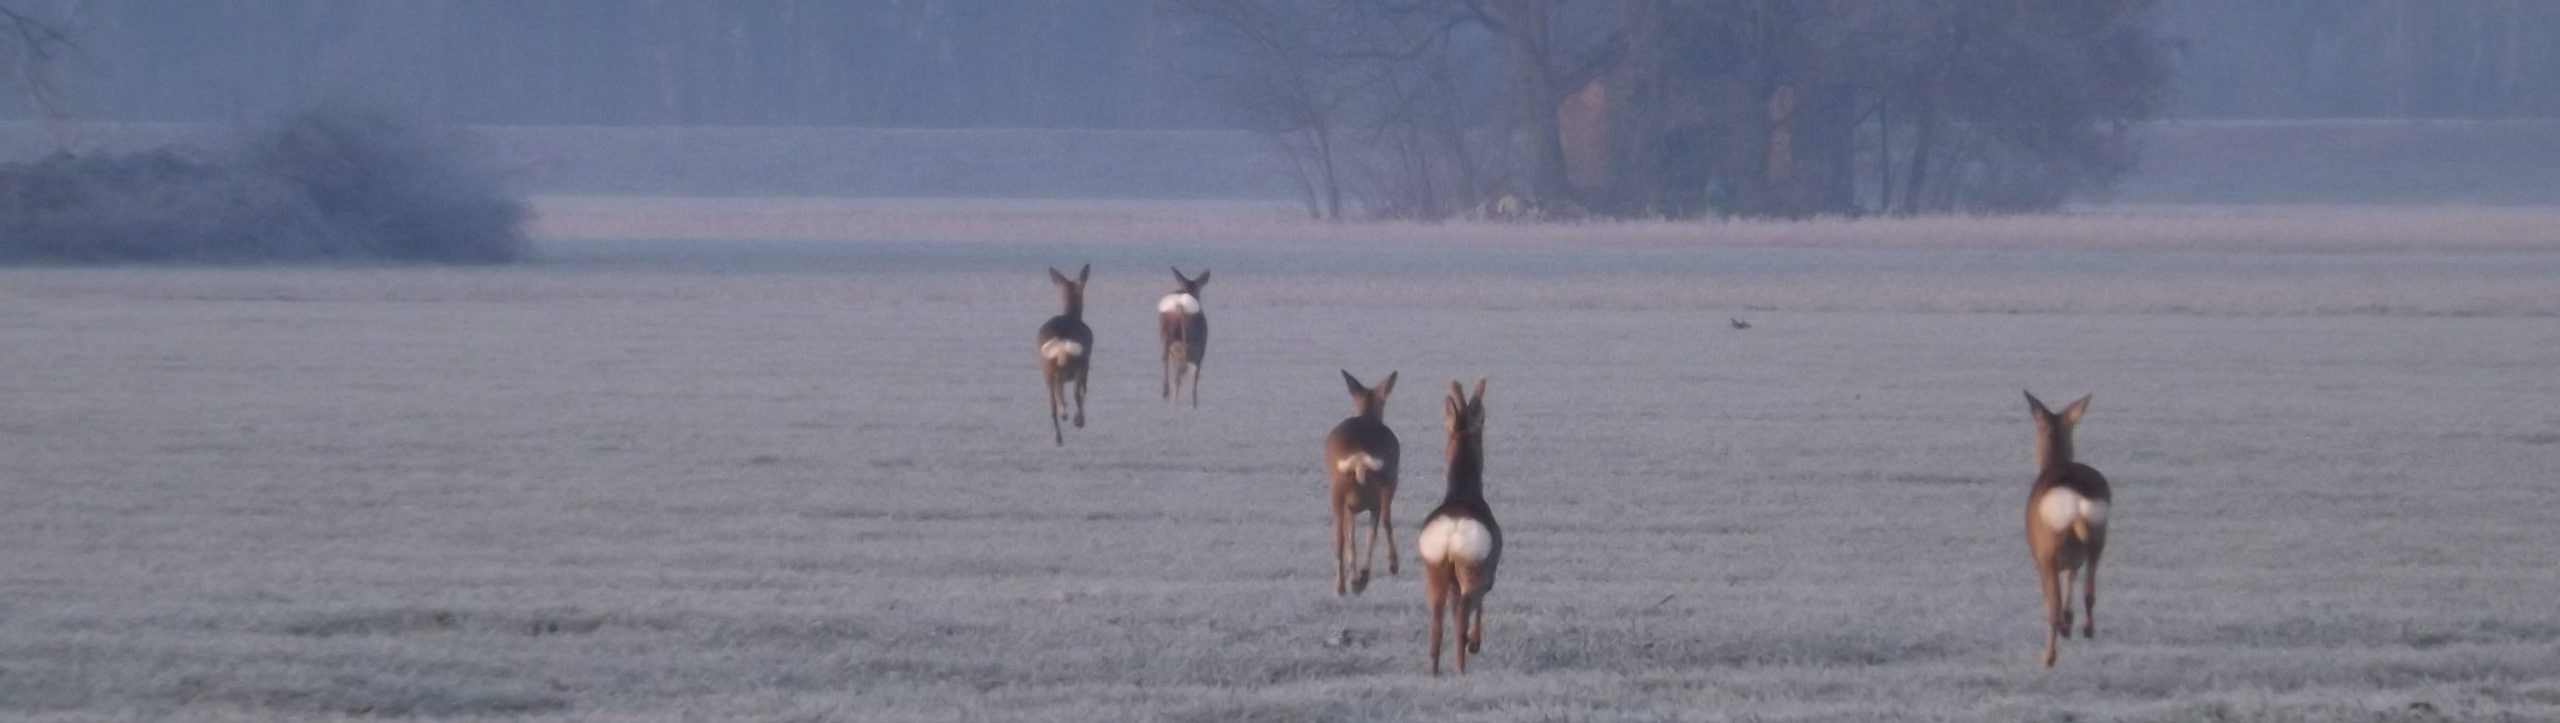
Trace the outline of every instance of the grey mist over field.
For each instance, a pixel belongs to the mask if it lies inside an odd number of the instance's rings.
[[[1013,720],[2487,721],[2560,719],[2560,527],[2560,374],[2560,85],[2560,5],[2532,2],[1509,0],[748,1],[2,0],[0,127],[0,720],[336,721]],[[2036,470],[2023,388],[2054,402],[2094,393],[2075,451],[2114,485],[2096,639],[2063,640],[2057,668],[2037,665],[2045,616],[2020,525]],[[1505,542],[1468,676],[1429,677],[1415,534],[1444,491],[1447,383],[1487,377],[1484,490]],[[1394,525],[1404,572],[1334,596],[1322,440],[1353,409],[1339,372],[1402,378],[1383,415],[1404,446]],[[1061,309],[1046,271],[1091,265],[1088,424],[1053,446],[1033,331]],[[1160,398],[1159,298],[1178,289],[1171,268],[1216,274],[1197,299],[1213,324],[1197,409]]]
[[[0,35],[16,85],[0,110],[24,120],[0,145],[22,158],[61,148],[142,148],[353,96],[437,123],[477,126],[497,167],[532,195],[632,195],[1279,199],[1333,213],[1425,219],[1468,215],[1503,194],[1609,215],[1828,215],[2040,208],[2063,202],[2222,203],[2541,203],[2554,201],[2560,85],[2542,81],[2560,57],[2560,6],[2517,1],[2224,3],[2207,0],[2110,0],[2059,6],[2016,0],[1914,0],[1833,4],[1730,0],[1483,0],[743,1],[712,4],[577,0],[175,2],[171,0],[11,0],[9,17],[43,24]]]

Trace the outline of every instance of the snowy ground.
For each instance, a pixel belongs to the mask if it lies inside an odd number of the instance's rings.
[[[2560,254],[2530,245],[2446,253],[1979,249],[1498,245],[1425,238],[1286,247],[1165,240],[902,244],[810,241],[550,243],[547,264],[507,269],[15,269],[0,275],[0,718],[237,720],[415,717],[610,720],[2492,720],[2560,717],[2560,479],[2560,320],[2549,317]],[[1487,488],[1509,540],[1475,676],[1425,677],[1421,588],[1411,570],[1347,601],[1331,596],[1319,455],[1322,433],[1350,410],[1335,369],[1404,378],[1389,412],[1410,464],[1396,531],[1406,542],[1441,489],[1437,399],[1452,378],[1490,377]],[[2114,479],[2117,497],[2095,641],[2067,640],[2059,669],[2036,668],[2041,612],[2019,527],[2030,462],[2022,387],[2053,401],[2095,391],[2079,454]],[[1031,336],[1056,303],[1041,267],[1095,262],[1090,318],[1099,336],[1091,426],[1050,447]],[[1214,330],[1202,409],[1159,402],[1151,314],[1173,263],[1217,269],[1205,295]]]

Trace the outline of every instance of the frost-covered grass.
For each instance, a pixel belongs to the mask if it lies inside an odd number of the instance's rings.
[[[0,716],[61,720],[493,719],[624,720],[2493,720],[2560,717],[2560,526],[2560,429],[2559,325],[2538,299],[2479,309],[2556,264],[2548,254],[2144,254],[1455,246],[1430,240],[1292,248],[1066,240],[953,244],[554,242],[547,266],[497,269],[18,269],[0,279]],[[1421,587],[1411,569],[1348,601],[1331,597],[1319,456],[1322,433],[1349,410],[1334,369],[1404,375],[1389,411],[1410,463],[1396,530],[1406,543],[1440,490],[1438,397],[1450,379],[1489,375],[1488,490],[1509,539],[1476,676],[1423,676]],[[2117,496],[2095,641],[2067,641],[2058,670],[2037,669],[2040,611],[2020,532],[2029,453],[2021,387],[2051,399],[2095,391],[2079,454],[2114,478]],[[1039,267],[1091,259],[1097,353],[1091,427],[1049,446],[1031,332],[1056,302]],[[1198,412],[1157,400],[1151,311],[1175,263],[1217,269],[1204,297],[1215,328]]]
[[[1478,221],[1325,223],[1308,220],[1286,203],[1227,201],[574,197],[554,196],[536,199],[535,234],[556,239],[695,239],[1080,242],[1171,242],[1200,245],[1370,246],[1381,241],[1514,248],[1597,247],[1693,249],[1778,248],[1881,250],[2007,250],[2139,252],[2365,252],[2369,253],[2560,252],[2560,207],[2436,206],[2095,206],[2058,214],[1995,217],[1825,218],[1806,221],[1754,220],[1623,221],[1529,224]]]

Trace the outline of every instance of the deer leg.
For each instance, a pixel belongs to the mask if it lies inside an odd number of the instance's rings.
[[[1370,520],[1368,540],[1358,571],[1354,578],[1354,587],[1357,592],[1364,588],[1372,575],[1379,537],[1382,526],[1382,514],[1373,506],[1370,515]]]
[[[2081,637],[2094,640],[2095,615],[2094,610],[2098,563],[2097,557],[2093,554],[2087,562],[2083,603],[2085,614]]]
[[[1392,488],[1381,486],[1377,506],[1377,514],[1386,532],[1386,542],[1388,551],[1390,575],[1400,575],[1400,554],[1395,541],[1395,536],[1391,513],[1392,499]]]
[[[1457,672],[1462,675],[1467,674],[1470,651],[1468,622],[1471,606],[1468,595],[1463,591],[1464,580],[1461,576],[1459,586],[1461,590],[1453,595],[1458,598],[1455,620],[1457,639],[1452,646]]]
[[[1049,412],[1048,417],[1053,426],[1053,441],[1058,446],[1063,446],[1063,435],[1060,423],[1063,418],[1062,407],[1062,391],[1058,371],[1054,366],[1044,366],[1044,380],[1048,394]]]
[[[1089,366],[1077,369],[1075,376],[1075,390],[1074,394],[1076,410],[1073,422],[1077,428],[1083,428],[1086,422],[1085,411],[1085,404],[1089,375]]]
[[[1192,362],[1188,364],[1191,377],[1191,393],[1192,405],[1195,409],[1199,406],[1200,380],[1202,365],[1197,362]]]
[[[1470,653],[1480,654],[1483,646],[1484,625],[1483,618],[1482,592],[1478,592],[1472,599],[1469,605],[1471,612],[1471,618],[1468,628],[1468,647]]]
[[[1426,595],[1431,615],[1428,642],[1431,675],[1440,675],[1440,660],[1443,627],[1449,594],[1454,582],[1448,579],[1447,570],[1441,567],[1435,567],[1425,570]]]
[[[1455,646],[1458,672],[1464,674],[1468,672],[1468,660],[1471,654],[1481,651],[1480,633],[1475,626],[1480,619],[1481,604],[1484,593],[1481,572],[1465,563],[1452,562],[1458,607],[1458,629],[1460,637]]]
[[[2058,572],[2049,568],[2040,568],[2039,573],[2043,596],[2048,615],[2045,645],[2041,664],[2049,669],[2056,662],[2059,631],[2063,628],[2061,617],[2064,604]]]
[[[1160,366],[1163,373],[1161,389],[1161,397],[1168,400],[1175,400],[1175,382],[1174,351],[1172,347],[1166,346]]]
[[[2076,586],[2079,575],[2078,567],[2064,569],[2061,574],[2060,588],[2062,592],[2063,603],[2059,606],[2059,622],[2060,636],[2067,639],[2071,637],[2074,618],[2074,611],[2069,601],[2070,592]]]
[[[1347,505],[1338,499],[1334,504],[1333,565],[1336,569],[1335,584],[1337,597],[1348,595],[1347,576],[1349,556],[1347,547],[1351,532],[1350,527],[1350,515]]]

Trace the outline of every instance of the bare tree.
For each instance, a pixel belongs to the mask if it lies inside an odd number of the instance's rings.
[[[1211,95],[1226,104],[1273,144],[1288,162],[1313,218],[1339,220],[1343,213],[1343,187],[1340,159],[1341,128],[1355,93],[1340,63],[1318,44],[1325,18],[1303,7],[1273,3],[1188,0],[1183,9],[1208,20],[1233,54],[1227,67],[1202,73]]]
[[[2072,194],[2105,188],[2131,167],[2128,126],[2154,114],[2168,76],[2147,0],[1618,0],[1608,4],[1562,0],[1194,0],[1246,42],[1232,43],[1251,81],[1226,84],[1251,95],[1230,105],[1296,142],[1330,188],[1341,188],[1345,167],[1356,167],[1374,214],[1433,217],[1497,192],[1518,197],[1531,211],[1580,205],[1619,215],[1719,213],[1790,217],[1876,212],[2003,211],[2052,207]],[[1470,149],[1469,122],[1499,138],[1486,164]],[[1495,77],[1463,78],[1449,68],[1499,66]],[[1873,192],[1859,192],[1860,164],[1876,168]],[[1497,99],[1482,110],[1463,107],[1478,97]],[[1464,204],[1443,203],[1455,186]]]
[[[2135,154],[2126,131],[2156,113],[2167,81],[2166,58],[2149,16],[2152,0],[2052,3],[2029,0],[1940,0],[1933,2],[1874,5],[1855,27],[1863,34],[1889,40],[1867,46],[1876,56],[1860,65],[1878,70],[1854,81],[1873,91],[1889,121],[1879,133],[1910,136],[1910,149],[1898,156],[1880,149],[1876,162],[1902,167],[1900,194],[1884,188],[1882,209],[1905,215],[1934,211],[2011,211],[2053,207],[2073,193],[2103,189],[2131,168]]]
[[[0,4],[0,56],[21,95],[31,103],[50,128],[56,127],[65,113],[58,73],[60,62],[68,54],[77,51],[78,46],[53,23],[35,16],[12,4]]]
[[[1500,39],[1507,76],[1507,114],[1512,125],[1512,141],[1519,149],[1519,173],[1533,201],[1569,200],[1573,194],[1567,179],[1557,108],[1563,97],[1556,86],[1555,72],[1560,53],[1554,28],[1560,3],[1547,0],[1463,0],[1468,13]]]

